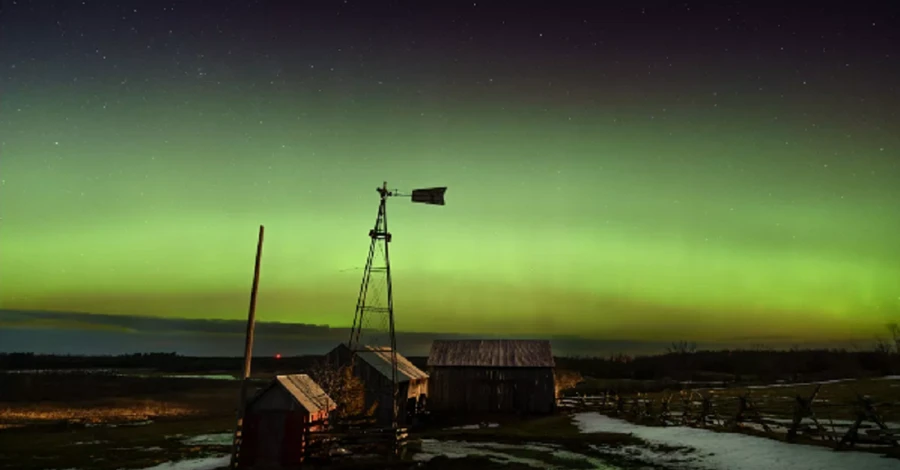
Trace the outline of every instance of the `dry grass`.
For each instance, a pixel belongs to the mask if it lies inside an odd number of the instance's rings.
[[[60,404],[33,404],[13,406],[0,404],[0,424],[8,426],[49,422],[66,421],[88,423],[106,423],[140,421],[157,418],[165,418],[194,416],[204,414],[205,410],[190,407],[179,403],[148,400],[124,406],[111,406],[100,404],[96,406],[78,407],[73,407]]]
[[[30,377],[25,373],[14,377],[6,377],[16,392],[5,391],[6,401],[0,400],[0,426],[40,425],[50,423],[124,423],[157,419],[205,416],[232,416],[237,399],[237,384],[223,381],[182,379],[171,379],[160,377],[148,377],[144,378],[108,376],[80,376],[69,374],[46,374]]]
[[[19,396],[7,394],[11,400],[0,403],[0,440],[4,446],[4,452],[0,453],[0,470],[42,470],[48,468],[90,468],[96,470],[116,470],[124,468],[145,468],[166,461],[207,456],[212,453],[226,453],[228,449],[185,444],[182,437],[200,434],[229,432],[234,424],[234,409],[237,399],[236,384],[227,382],[151,377],[139,380],[112,376],[102,377],[58,377],[41,377],[40,386],[20,387]],[[50,386],[63,388],[61,392],[49,392],[41,390],[48,382]],[[50,395],[51,399],[27,400],[36,394]]]

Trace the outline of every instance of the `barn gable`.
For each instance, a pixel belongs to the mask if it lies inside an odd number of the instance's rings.
[[[353,368],[353,374],[362,381],[365,391],[365,408],[376,406],[375,417],[381,424],[392,423],[394,409],[392,405],[394,398],[391,355],[390,348],[367,346],[356,352],[356,361]],[[413,423],[424,404],[423,398],[427,393],[429,375],[411,363],[407,358],[397,353],[397,375],[398,421],[405,423]],[[346,366],[352,364],[354,354],[346,344],[339,344],[325,356],[326,363],[332,366]]]
[[[512,340],[500,339],[498,340],[437,340],[433,341],[427,364],[431,367],[515,367],[548,368],[555,367],[550,342],[546,340]]]
[[[378,348],[367,346],[365,351],[358,351],[357,356],[388,378],[392,378],[392,369],[391,348]],[[428,374],[415,366],[405,357],[396,352],[397,370],[398,375],[397,378],[398,382],[406,382],[428,378]]]
[[[365,346],[363,350],[357,351],[356,356],[380,374],[389,380],[392,379],[391,349],[386,347],[381,347]],[[428,374],[415,366],[405,357],[399,353],[396,353],[397,367],[398,374],[397,379],[399,383],[414,381],[428,378]],[[335,348],[329,355],[334,355],[337,351],[341,357],[348,358],[351,356],[349,348],[346,345],[342,344]]]
[[[268,408],[273,406],[277,408],[289,406],[292,408],[297,405],[310,414],[325,413],[336,408],[336,404],[312,378],[305,374],[293,374],[291,375],[280,375],[275,378],[270,385],[259,392],[248,404],[248,408]],[[280,401],[289,401],[289,403],[276,404]],[[281,392],[276,396],[272,395],[277,391]]]

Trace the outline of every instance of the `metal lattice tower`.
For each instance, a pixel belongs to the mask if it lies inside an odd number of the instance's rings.
[[[398,408],[398,381],[395,326],[389,245],[391,241],[391,235],[388,229],[386,210],[388,197],[411,197],[412,202],[436,205],[444,205],[444,195],[446,188],[430,188],[413,190],[411,194],[403,194],[389,190],[386,181],[377,191],[381,196],[374,228],[369,231],[370,245],[357,302],[348,346],[353,355],[368,348],[389,349],[391,358],[393,397],[393,424],[396,425]]]

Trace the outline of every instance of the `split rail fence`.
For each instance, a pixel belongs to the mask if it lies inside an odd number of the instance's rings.
[[[392,457],[401,457],[405,449],[409,434],[407,428],[380,427],[370,420],[343,420],[330,426],[327,421],[309,423],[305,430],[304,447],[304,460],[329,461],[351,456],[374,455]]]
[[[332,422],[325,420],[304,423],[299,433],[286,435],[284,439],[292,439],[290,455],[283,455],[278,459],[282,462],[278,468],[299,468],[307,464],[324,463],[331,463],[345,459],[366,456],[387,460],[404,457],[409,434],[406,428],[385,427],[376,425],[373,420],[367,418],[357,419],[353,418]],[[237,447],[237,454],[233,456],[232,468],[243,469],[259,469],[268,468],[265,463],[257,461],[256,450],[246,449],[243,445]]]
[[[610,393],[587,397],[567,397],[560,399],[559,406],[560,410],[583,411],[594,411],[641,424],[661,426],[683,426],[733,431],[741,431],[794,442],[803,439],[825,442],[838,451],[856,446],[874,448],[889,446],[900,447],[900,429],[889,427],[882,418],[872,397],[858,395],[855,403],[848,405],[837,405],[815,401],[822,385],[818,385],[809,396],[796,395],[790,408],[790,418],[786,417],[784,409],[778,414],[764,412],[754,401],[749,392],[739,396],[725,396],[694,390],[683,390],[654,398],[642,393],[628,396]],[[838,420],[820,417],[813,408],[814,402],[817,410],[833,407],[840,407],[845,411],[850,408],[853,418]]]

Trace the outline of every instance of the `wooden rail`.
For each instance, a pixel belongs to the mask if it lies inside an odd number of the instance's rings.
[[[375,455],[390,460],[404,457],[409,435],[407,428],[379,427],[371,418],[351,418],[338,421],[321,420],[305,423],[301,430],[302,438],[298,438],[297,448],[301,449],[297,458],[304,463],[327,463],[363,455]],[[239,464],[238,468],[253,468],[251,461]]]
[[[853,406],[855,418],[845,431],[838,431],[834,420],[825,420],[816,415],[813,405],[822,386],[818,384],[809,396],[795,396],[790,418],[778,418],[761,410],[755,403],[749,393],[735,397],[728,397],[688,390],[663,395],[657,398],[649,397],[645,394],[623,395],[609,393],[588,397],[562,397],[557,405],[561,410],[580,411],[594,411],[642,424],[660,426],[684,426],[735,431],[746,431],[796,443],[799,437],[826,442],[836,450],[850,448],[857,444],[864,444],[868,446],[900,446],[900,429],[891,429],[884,423],[871,397],[859,396]]]

